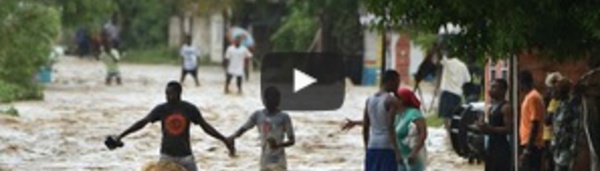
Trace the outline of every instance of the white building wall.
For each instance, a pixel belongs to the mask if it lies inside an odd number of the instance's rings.
[[[223,43],[225,34],[224,31],[224,18],[222,14],[218,13],[217,13],[210,16],[210,42],[211,40],[210,56],[211,62],[221,62],[223,59],[223,54],[224,50]]]

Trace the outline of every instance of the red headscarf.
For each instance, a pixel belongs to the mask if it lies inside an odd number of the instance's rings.
[[[421,102],[419,100],[414,93],[410,89],[402,87],[400,87],[397,92],[398,96],[399,96],[398,98],[402,99],[402,100],[405,105],[419,109],[420,109]]]

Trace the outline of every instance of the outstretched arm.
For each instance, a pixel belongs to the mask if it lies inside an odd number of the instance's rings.
[[[363,121],[361,120],[351,120],[347,118],[346,119],[346,120],[344,124],[342,124],[342,131],[347,131],[353,128],[358,125],[363,125]]]
[[[153,109],[152,110],[147,116],[140,120],[135,123],[123,132],[117,137],[118,142],[119,141],[123,138],[132,133],[138,131],[144,127],[149,123],[159,120],[160,112],[161,114],[162,108],[159,106],[158,106]]]
[[[149,117],[147,117],[138,121],[131,126],[123,132],[117,137],[117,140],[120,140],[130,134],[136,132],[140,130],[144,127],[149,123],[150,123],[150,119],[147,118]]]
[[[255,118],[256,120],[257,114],[255,113],[251,115],[251,116],[246,123],[239,128],[234,134],[229,137],[230,138],[237,138],[241,136],[247,131],[256,125]]]
[[[211,125],[205,121],[203,117],[200,116],[199,123],[198,123],[203,130],[205,132],[209,135],[216,139],[220,140],[221,141],[226,142],[226,138]]]

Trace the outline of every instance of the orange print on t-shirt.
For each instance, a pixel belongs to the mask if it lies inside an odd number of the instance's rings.
[[[187,125],[187,121],[185,117],[181,114],[179,113],[175,113],[170,115],[165,119],[165,127],[168,133],[175,136],[179,135],[183,132]]]

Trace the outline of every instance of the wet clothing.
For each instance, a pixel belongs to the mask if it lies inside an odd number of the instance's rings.
[[[197,70],[198,66],[198,58],[200,54],[200,51],[195,47],[194,46],[185,44],[185,45],[182,46],[180,50],[180,55],[183,59],[183,70],[186,71],[193,71]]]
[[[245,64],[246,59],[252,57],[252,53],[245,47],[241,45],[237,47],[233,45],[227,48],[225,56],[229,63],[227,69],[227,73],[234,76],[244,76],[244,72]]]
[[[408,157],[416,146],[418,138],[418,131],[414,121],[418,119],[425,119],[421,113],[418,108],[409,107],[402,113],[397,115],[394,122],[396,133],[396,137],[399,148],[402,156],[406,158],[405,165],[399,165],[399,170],[414,171],[425,171],[425,162],[426,158],[425,153],[425,145],[419,152],[416,161],[412,165],[408,163]]]
[[[182,73],[182,77],[184,80],[186,75],[187,76],[188,74],[192,75],[193,78],[197,80],[197,73],[198,73],[197,69],[189,70],[187,70],[183,69],[181,75]]]
[[[461,106],[462,100],[461,96],[458,95],[454,93],[447,91],[442,91],[440,98],[438,110],[438,114],[440,118],[450,119],[457,108]]]
[[[529,144],[529,140],[533,124],[531,123],[538,120],[540,128],[536,130],[538,130],[537,136],[534,143],[538,148],[542,148],[544,145],[542,137],[543,133],[543,129],[541,127],[544,116],[545,110],[544,104],[541,94],[536,90],[531,90],[525,97],[522,103],[521,112],[519,132],[520,140],[520,145],[525,146]]]
[[[164,103],[157,106],[145,117],[151,122],[161,121],[162,133],[161,154],[163,154],[174,157],[183,157],[192,155],[189,133],[190,131],[190,123],[200,124],[202,120],[202,117],[200,112],[195,105],[192,104],[185,101],[181,101],[176,103]]]
[[[106,77],[107,84],[110,84],[110,80],[113,78],[117,79],[118,84],[120,84],[120,82],[121,74],[118,65],[119,60],[120,62],[120,56],[117,50],[116,49],[112,49],[111,48],[110,53],[104,52],[106,51],[101,52],[100,57],[101,61],[102,60],[106,67],[107,72]]]
[[[580,106],[581,102],[577,99],[573,99],[561,102],[555,113],[553,121],[554,121],[553,125],[554,137],[552,140],[551,147],[553,154],[553,158],[557,168],[567,168],[571,166],[576,157],[578,141],[577,141],[582,131],[581,126],[581,119],[582,114]]]
[[[365,171],[397,171],[398,169],[395,153],[393,147],[392,147],[390,138],[396,138],[394,137],[389,137],[388,132],[387,106],[386,104],[389,98],[394,98],[390,93],[378,93],[368,98],[367,103],[367,116],[368,114],[370,124],[369,133],[365,163]]]
[[[395,155],[394,150],[390,149],[368,149],[366,153],[365,163],[365,167],[364,170],[367,171],[400,171],[397,164]]]
[[[488,134],[488,145],[486,150],[485,163],[485,171],[511,171],[511,157],[512,159],[511,150],[511,146],[509,142],[510,134],[502,133],[504,134]],[[505,126],[502,108],[508,103],[505,101],[497,103],[493,103],[489,111],[488,124],[493,127],[500,127]]]
[[[369,149],[392,149],[390,138],[394,137],[389,137],[388,132],[387,121],[388,123],[387,114],[386,101],[393,96],[388,93],[378,93],[368,98],[367,105],[367,111],[369,119],[370,124],[370,128],[368,146]]]
[[[195,162],[195,158],[191,155],[186,156],[182,157],[175,157],[164,154],[161,154],[160,156],[160,160],[169,161],[173,162],[185,168],[186,170],[187,171],[196,171],[198,170],[197,166]]]
[[[100,55],[100,59],[102,60],[106,67],[107,71],[107,73],[119,73],[119,71],[118,62],[120,61],[120,57],[119,53],[116,49],[111,49],[109,54],[105,51],[103,51]]]
[[[471,76],[467,66],[461,61],[457,58],[452,58],[448,59],[444,59],[440,61],[443,66],[443,71],[441,79],[440,88],[442,91],[446,91],[461,96],[463,95],[463,85],[471,81]]]
[[[281,112],[269,114],[267,110],[263,109],[254,112],[246,123],[241,127],[244,129],[250,129],[256,126],[259,132],[261,141],[261,146],[260,171],[282,171],[287,170],[287,163],[285,151],[285,148],[272,149],[267,143],[267,139],[274,139],[278,143],[284,142],[284,137],[287,136],[287,138],[294,137],[294,131],[291,119],[287,113]]]

